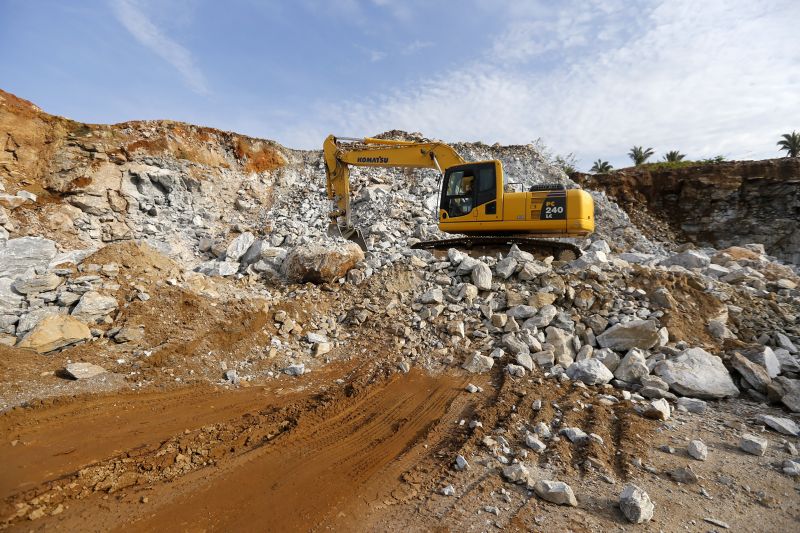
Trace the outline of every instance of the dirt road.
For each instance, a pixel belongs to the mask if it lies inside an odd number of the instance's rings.
[[[433,377],[417,372],[387,376],[360,371],[337,383],[323,374],[301,384],[286,379],[287,388],[250,388],[237,391],[192,388],[162,393],[133,394],[80,398],[42,409],[16,410],[2,417],[2,434],[14,435],[14,441],[0,446],[0,462],[9,467],[0,484],[5,519],[23,509],[21,519],[42,508],[43,517],[35,522],[12,520],[10,525],[23,528],[57,526],[64,529],[103,530],[114,528],[148,531],[162,528],[166,522],[179,530],[234,530],[285,531],[332,526],[354,528],[362,511],[390,496],[400,482],[400,475],[427,454],[433,454],[465,405],[453,402],[464,390],[462,380],[445,376]]]
[[[645,419],[616,390],[587,388],[554,380],[509,378],[502,370],[487,375],[429,374],[415,369],[404,375],[380,363],[338,362],[298,379],[283,376],[264,385],[238,389],[191,387],[149,392],[102,393],[50,401],[0,414],[0,465],[1,528],[17,531],[157,531],[387,531],[550,530],[604,531],[628,525],[616,503],[622,485],[630,481],[645,488],[656,504],[653,521],[636,527],[642,531],[709,531],[709,519],[726,522],[737,531],[789,531],[799,523],[800,502],[792,480],[779,471],[785,454],[779,436],[763,433],[772,442],[765,457],[753,457],[735,446],[744,420],[750,420],[764,408],[741,400],[714,404],[705,415],[675,412],[667,423]],[[577,493],[578,508],[564,508],[539,499],[523,485],[508,484],[499,473],[510,457],[526,462],[535,479],[557,479],[569,483]],[[554,437],[542,454],[533,454],[520,443],[520,435],[540,421],[555,427],[580,427],[596,436],[580,445]],[[709,444],[709,460],[697,462],[686,454],[686,443],[698,438]],[[671,472],[688,466],[698,475],[695,481],[677,483]],[[457,453],[466,457],[471,466],[458,473],[452,466]],[[473,395],[464,391],[468,380],[484,388]],[[440,494],[446,484],[456,487],[452,497]]]

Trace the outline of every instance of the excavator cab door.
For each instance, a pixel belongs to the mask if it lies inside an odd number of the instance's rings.
[[[461,165],[448,169],[442,183],[442,192],[440,202],[439,218],[441,223],[454,222],[483,221],[497,220],[501,215],[498,209],[495,166],[493,162],[475,164]]]
[[[476,193],[476,204],[477,208],[476,217],[476,221],[493,221],[502,218],[502,206],[498,205],[497,184],[497,175],[495,162],[489,162],[476,165],[477,184]]]
[[[440,222],[462,222],[474,220],[476,216],[474,210],[476,198],[475,193],[475,185],[476,177],[472,169],[463,166],[453,169],[448,169],[442,183],[442,192],[440,202]]]

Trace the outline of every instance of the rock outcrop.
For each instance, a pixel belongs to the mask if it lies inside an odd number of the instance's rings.
[[[750,243],[762,243],[768,253],[785,261],[800,265],[800,158],[783,158],[761,161],[737,161],[688,165],[671,168],[665,165],[645,165],[600,175],[575,173],[570,177],[589,189],[603,191],[616,200],[644,232],[650,235],[668,230],[658,227],[657,221],[666,221],[674,236],[697,244],[723,248]]]

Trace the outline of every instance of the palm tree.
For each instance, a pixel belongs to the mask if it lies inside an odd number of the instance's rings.
[[[590,170],[593,173],[597,173],[602,174],[609,173],[613,168],[608,161],[604,161],[598,158],[594,163]]]
[[[643,147],[639,146],[634,146],[628,154],[636,166],[643,164],[648,158],[654,154],[654,150],[651,148],[644,149]]]
[[[685,158],[685,154],[681,154],[678,150],[673,150],[666,153],[663,160],[666,162],[677,162],[681,161]]]
[[[779,150],[785,150],[788,157],[798,157],[800,154],[800,133],[793,131],[791,133],[783,134],[782,139],[776,143],[780,147]]]

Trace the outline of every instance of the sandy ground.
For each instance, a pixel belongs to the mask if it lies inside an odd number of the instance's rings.
[[[60,530],[193,531],[399,530],[488,531],[496,529],[548,531],[563,530],[722,531],[704,518],[724,521],[734,531],[796,531],[800,518],[800,499],[794,481],[779,471],[786,457],[781,435],[765,431],[772,444],[764,458],[743,454],[736,445],[743,426],[763,409],[740,400],[713,405],[705,415],[678,413],[665,423],[643,419],[626,401],[608,407],[597,402],[597,393],[619,394],[612,390],[592,390],[540,379],[512,379],[499,372],[486,376],[468,376],[456,371],[434,376],[415,369],[408,374],[385,370],[380,363],[336,362],[314,374],[233,390],[202,385],[158,391],[85,394],[10,410],[0,415],[1,510],[4,528],[22,531]],[[543,502],[522,486],[507,484],[481,438],[502,428],[515,449],[521,448],[517,430],[561,416],[562,426],[575,425],[602,436],[604,444],[573,445],[565,439],[550,445],[544,454],[526,458],[538,478],[558,479],[571,484],[580,503],[576,509]],[[623,484],[631,480],[645,489],[657,505],[654,520],[636,527],[627,523],[615,503]],[[686,445],[693,438],[702,438],[710,448],[709,459],[702,463],[687,456]],[[668,476],[672,469],[689,464],[700,478],[696,484],[678,484]],[[468,459],[471,468],[457,473],[451,463],[458,452]],[[471,395],[463,389],[470,380],[485,390]],[[438,490],[453,483],[455,496],[441,496]],[[531,409],[535,398],[544,401],[541,411]],[[469,429],[470,420],[481,420],[483,428]],[[663,444],[675,448],[672,454],[659,450]]]

